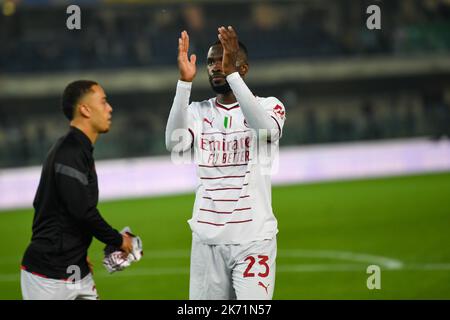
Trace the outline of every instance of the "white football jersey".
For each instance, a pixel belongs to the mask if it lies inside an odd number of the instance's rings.
[[[277,221],[273,213],[271,203],[271,182],[270,169],[277,154],[279,141],[285,119],[285,109],[282,103],[274,97],[264,98],[257,97],[258,102],[277,124],[278,129],[275,134],[277,138],[268,144],[272,151],[267,157],[258,157],[256,130],[250,129],[238,103],[227,105],[219,104],[215,98],[200,102],[193,102],[188,106],[189,130],[193,137],[193,145],[199,181],[192,217],[188,222],[193,232],[199,237],[202,242],[209,244],[240,244],[257,240],[272,239],[278,231],[277,226]],[[258,140],[267,141],[267,137]]]

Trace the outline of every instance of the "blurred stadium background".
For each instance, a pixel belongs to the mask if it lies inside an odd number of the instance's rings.
[[[176,65],[177,38],[182,29],[190,33],[192,50],[199,58],[192,100],[211,97],[204,61],[208,47],[216,38],[216,28],[221,25],[233,25],[249,50],[250,68],[247,83],[256,95],[277,97],[286,105],[287,115],[281,147],[279,172],[274,176],[273,209],[279,220],[279,253],[275,299],[450,299],[450,43],[450,0],[363,1],[359,0],[235,1],[113,1],[2,0],[0,19],[0,214],[0,299],[20,299],[19,267],[21,256],[31,236],[32,215],[31,204],[39,177],[41,164],[49,148],[68,128],[59,106],[60,95],[68,82],[83,78],[99,81],[105,89],[114,110],[112,131],[98,140],[95,147],[100,189],[102,214],[118,229],[128,225],[143,238],[145,255],[143,260],[120,274],[108,275],[101,265],[102,245],[96,241],[89,251],[96,266],[96,283],[102,299],[187,299],[190,235],[187,223],[194,200],[195,173],[192,165],[174,166],[164,147],[164,131],[178,76]],[[382,290],[368,290],[366,267],[371,264],[380,265],[382,272]],[[81,30],[68,30],[66,8],[70,3],[81,6]],[[366,29],[367,7],[373,3],[381,7],[381,30]]]

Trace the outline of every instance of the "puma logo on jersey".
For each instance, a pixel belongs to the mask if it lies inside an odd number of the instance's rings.
[[[210,128],[213,128],[213,124],[212,123],[214,119],[214,117],[212,120],[208,120],[206,117],[202,120],[207,123],[212,127]]]
[[[266,286],[261,282],[259,280],[258,285],[262,287],[266,290],[267,295],[268,293],[268,288],[270,284],[269,284]]]

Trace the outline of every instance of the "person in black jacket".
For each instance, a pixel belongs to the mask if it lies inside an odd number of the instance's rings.
[[[131,236],[121,234],[104,220],[97,209],[98,199],[98,186],[93,153],[93,145],[100,134],[110,130],[112,108],[107,101],[104,90],[95,81],[81,80],[70,83],[65,89],[62,98],[62,108],[65,115],[70,121],[70,128],[67,134],[60,138],[49,152],[44,164],[39,184],[33,204],[35,212],[33,221],[31,242],[25,252],[22,262],[21,281],[22,295],[24,299],[99,299],[92,276],[92,266],[88,260],[87,251],[94,237],[106,244],[121,248],[126,254],[132,250]]]

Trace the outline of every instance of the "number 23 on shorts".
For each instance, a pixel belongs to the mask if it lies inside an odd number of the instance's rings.
[[[258,264],[264,267],[266,271],[256,274],[260,277],[266,277],[269,275],[270,269],[268,264],[267,263],[269,257],[265,255],[259,255],[257,256],[258,260]],[[255,273],[251,272],[252,268],[256,262],[256,258],[253,256],[249,256],[243,261],[248,261],[248,265],[246,269],[243,274],[244,279],[245,278],[250,277],[254,277]]]

